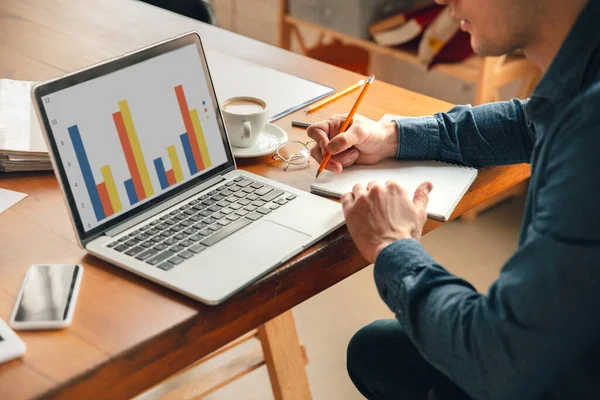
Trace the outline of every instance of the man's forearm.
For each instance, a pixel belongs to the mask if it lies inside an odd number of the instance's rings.
[[[446,113],[438,113],[433,116],[423,117],[401,118],[397,119],[398,129],[398,151],[396,157],[400,159],[432,159],[467,165],[478,166],[510,164],[529,162],[530,156],[534,141],[534,133],[530,130],[524,108],[528,101],[513,100],[505,102],[498,102],[475,107],[468,105],[455,107]]]

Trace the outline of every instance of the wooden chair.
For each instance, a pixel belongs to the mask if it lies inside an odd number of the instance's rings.
[[[208,0],[140,0],[146,3],[198,20],[213,25],[217,25],[217,18],[213,7]]]
[[[230,383],[239,379],[266,364],[275,400],[305,400],[311,398],[308,382],[304,367],[308,362],[306,351],[304,347],[299,341],[295,326],[292,312],[288,311],[200,360],[179,373],[181,374],[249,340],[259,340],[261,348],[252,350],[188,383],[181,386],[164,395],[160,400],[184,400],[201,399]]]

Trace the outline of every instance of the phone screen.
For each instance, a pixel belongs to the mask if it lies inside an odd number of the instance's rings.
[[[30,269],[26,277],[24,284],[22,297],[15,317],[15,321],[23,322],[36,321],[61,321],[66,319],[69,308],[79,269],[77,265],[36,265]]]

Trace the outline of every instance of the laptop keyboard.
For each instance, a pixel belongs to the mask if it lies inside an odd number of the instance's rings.
[[[164,270],[168,270],[199,253],[223,239],[291,201],[298,196],[245,177],[239,176],[232,180],[201,196],[184,204],[177,209],[108,244],[109,248]]]

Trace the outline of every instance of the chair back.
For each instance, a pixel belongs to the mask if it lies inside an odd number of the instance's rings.
[[[214,9],[209,0],[139,0],[147,3],[173,12],[213,25],[217,25],[217,18]]]

